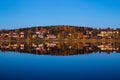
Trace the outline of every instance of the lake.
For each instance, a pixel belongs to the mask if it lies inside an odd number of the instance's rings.
[[[28,44],[17,44],[15,43],[8,46],[7,43],[5,44],[0,46],[0,80],[120,80],[120,50],[119,43],[94,43],[96,44],[90,43],[84,43],[86,44],[80,43],[69,44],[63,43],[60,44],[56,43],[32,44],[26,45]]]

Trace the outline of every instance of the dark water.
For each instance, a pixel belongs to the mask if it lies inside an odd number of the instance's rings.
[[[26,49],[21,48],[22,50],[19,49],[12,46],[12,48],[10,47],[5,48],[5,46],[1,46],[0,59],[0,80],[120,80],[120,59],[119,46],[114,46],[114,44],[105,44],[102,46],[106,46],[102,49],[96,45],[90,44],[88,49],[87,46],[83,46],[78,48],[78,44],[77,47],[77,49],[75,46],[71,45],[63,45],[59,48],[58,48],[54,46],[43,46],[45,47],[39,46],[39,47],[38,51],[35,51],[33,47],[29,47],[30,49],[23,47]],[[45,48],[45,49],[42,48],[46,47]]]

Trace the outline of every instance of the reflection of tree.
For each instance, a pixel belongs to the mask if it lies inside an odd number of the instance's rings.
[[[114,51],[119,52],[120,52],[120,43],[82,43],[84,42],[78,43],[63,43],[65,42],[59,43],[31,43],[27,44],[29,43],[20,42],[19,44],[16,42],[10,42],[12,43],[7,42],[5,43],[1,43],[0,48],[1,51],[9,51],[20,52],[29,53],[36,54],[51,55],[59,55],[63,56],[68,55],[85,54],[87,54],[95,52],[104,52],[109,53]],[[52,46],[47,46],[47,45],[51,45]]]

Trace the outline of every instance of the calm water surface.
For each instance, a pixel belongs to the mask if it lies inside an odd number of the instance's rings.
[[[111,54],[101,53],[94,53],[86,55],[78,55],[66,56],[62,56],[38,55],[28,54],[13,52],[0,52],[0,80],[27,80],[25,79],[29,80],[33,79],[46,80],[46,79],[51,80],[57,79],[55,80],[68,80],[66,79],[73,80],[81,80],[79,79],[86,80],[104,80],[120,80],[120,54],[118,53],[112,52]]]
[[[93,44],[89,43],[71,44],[58,44],[54,43],[38,44],[34,44],[32,43],[28,45],[23,43],[19,44],[16,43],[12,44],[5,43],[0,45],[0,80],[120,80],[120,48],[119,43],[97,43]]]

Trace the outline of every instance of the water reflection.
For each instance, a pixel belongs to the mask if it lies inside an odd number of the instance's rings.
[[[45,55],[49,55],[64,56],[70,55],[85,54],[89,54],[95,52],[95,53],[99,52],[100,53],[104,52],[108,54],[109,54],[114,51],[118,53],[120,52],[120,43],[116,42],[107,43],[107,42],[100,43],[100,42],[93,43],[87,42],[89,43],[85,42],[87,43],[84,42],[74,43],[56,42],[50,42],[36,43],[32,42],[34,43],[30,42],[32,43],[22,42],[7,42],[3,43],[0,43],[0,50],[4,52],[9,51],[18,52],[34,54]]]

